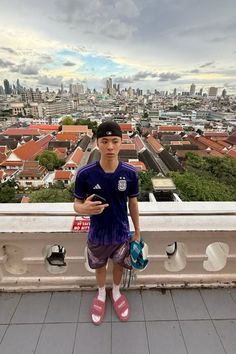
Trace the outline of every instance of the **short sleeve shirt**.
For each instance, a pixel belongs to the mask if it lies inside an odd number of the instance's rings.
[[[127,208],[127,199],[131,197],[137,197],[139,193],[138,184],[138,175],[136,169],[127,163],[123,162],[119,162],[117,169],[112,173],[106,173],[102,168],[99,162],[99,160],[78,170],[76,178],[74,196],[79,199],[84,199],[93,194],[97,194],[106,199],[106,200],[109,205],[100,215],[92,215],[90,218],[90,227],[88,237],[90,242],[99,245],[110,245],[123,243],[129,239],[129,226]]]

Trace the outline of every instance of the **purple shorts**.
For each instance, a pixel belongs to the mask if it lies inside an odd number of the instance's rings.
[[[128,269],[132,269],[131,261],[130,257],[129,248],[130,250],[130,245],[129,241],[116,245],[104,245],[106,246],[100,245],[96,245],[88,241],[87,245],[88,253],[88,260],[89,266],[93,269],[101,268],[107,264],[108,258],[111,258],[113,262],[118,264]]]

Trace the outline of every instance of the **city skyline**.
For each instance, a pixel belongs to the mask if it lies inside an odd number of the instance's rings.
[[[123,87],[150,89],[185,91],[194,82],[197,92],[202,87],[206,90],[211,86],[216,86],[220,89],[226,88],[227,92],[236,93],[236,69],[235,62],[236,54],[235,41],[236,23],[234,15],[236,8],[235,2],[230,0],[223,2],[208,0],[201,3],[195,0],[148,0],[144,3],[140,0],[122,0],[118,1],[92,0],[88,3],[83,0],[55,0],[49,3],[43,0],[39,3],[26,0],[19,2],[2,0],[0,19],[0,86],[6,78],[13,84],[19,78],[23,86],[37,88],[54,87],[67,86],[71,83],[81,82],[87,87],[99,89],[105,88],[107,78],[112,77],[114,83],[118,83]]]

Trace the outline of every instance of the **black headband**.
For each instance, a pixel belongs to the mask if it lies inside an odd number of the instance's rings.
[[[97,133],[96,135],[97,139],[103,137],[116,136],[122,138],[122,132],[120,127],[118,123],[112,121],[108,121],[103,123],[102,123],[98,126]]]

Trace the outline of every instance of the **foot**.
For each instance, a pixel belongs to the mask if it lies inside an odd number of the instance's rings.
[[[105,301],[101,301],[96,295],[93,300],[90,308],[90,312],[92,319],[92,320],[95,325],[99,325],[102,323],[105,313]]]
[[[122,294],[121,294],[119,298],[115,300],[113,296],[113,293],[111,293],[113,307],[116,313],[118,318],[122,321],[127,321],[129,317],[130,313],[130,310],[128,301],[126,297]]]

